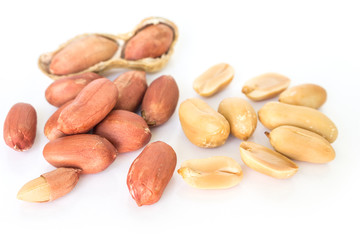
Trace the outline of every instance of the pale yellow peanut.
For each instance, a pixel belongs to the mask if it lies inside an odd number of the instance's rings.
[[[255,130],[257,125],[257,115],[250,103],[245,100],[241,98],[235,97],[227,98],[221,101],[219,105],[218,112],[224,116],[228,120],[230,127],[231,134],[238,138],[243,140],[247,140],[251,136]]]
[[[275,151],[261,145],[251,142],[242,142],[240,146],[240,154],[243,161],[247,166],[259,172],[272,177],[280,179],[284,179],[289,178],[295,174],[298,170],[298,166],[292,161],[283,155]]]
[[[228,84],[229,85],[232,80],[234,76],[234,69],[228,64],[224,63],[220,63],[211,67],[194,80],[193,85],[194,90],[200,95],[206,97],[211,96],[225,88]]]
[[[302,84],[290,88],[281,93],[279,97],[279,101],[281,102],[290,104],[295,105],[305,106],[317,109],[318,108],[322,106],[325,102],[327,98],[327,94],[325,89],[318,85],[314,84]]]
[[[324,137],[331,143],[335,141],[337,137],[338,133],[337,127],[335,125],[326,115],[315,109],[307,107],[293,105],[277,102],[268,102],[260,109],[258,113],[259,119],[262,124],[269,129],[273,129],[279,126],[285,125],[289,125],[298,127],[306,129],[316,133]]]
[[[230,126],[227,120],[219,113],[210,107],[207,103],[200,99],[190,98],[181,103],[179,109],[179,116],[181,125],[184,132],[187,138],[194,144],[200,147],[208,148],[212,148],[220,146],[224,144],[228,137],[230,132]]]
[[[240,164],[233,159],[229,157],[219,156],[212,157],[203,159],[194,159],[185,161],[181,164],[181,168],[177,171],[189,185],[196,188],[205,189],[219,189],[228,188],[232,187],[236,185],[242,180],[243,174]]]
[[[243,87],[242,91],[246,96],[252,100],[257,101],[265,100],[276,96],[283,91],[288,87],[290,83],[290,79],[282,75],[275,73],[266,73],[251,79],[246,82]]]
[[[314,163],[326,163],[333,160],[335,157],[335,151],[327,140],[319,135],[310,131],[301,128],[290,126],[281,126],[276,128],[267,134],[270,140],[271,145],[279,152],[295,160],[304,161]]]

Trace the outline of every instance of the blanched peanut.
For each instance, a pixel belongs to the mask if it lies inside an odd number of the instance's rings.
[[[227,120],[219,113],[210,107],[207,103],[200,99],[192,98],[186,100],[180,104],[179,113],[180,122],[183,130],[187,138],[194,144],[200,147],[208,148],[212,148],[220,146],[224,144],[228,137],[230,132],[230,126]]]
[[[288,87],[290,83],[290,79],[282,75],[274,73],[266,73],[251,79],[246,82],[243,87],[242,91],[246,96],[252,100],[257,101],[265,100],[274,97],[283,91]]]
[[[288,178],[294,175],[298,171],[298,166],[292,161],[283,155],[275,151],[261,145],[255,143],[249,142],[242,142],[240,146],[240,154],[243,161],[247,166],[259,172],[272,177],[282,179]]]
[[[238,184],[241,180],[243,175],[242,170],[240,164],[233,159],[228,157],[221,156],[217,156],[204,159],[194,159],[185,161],[181,164],[181,168],[177,171],[189,185],[196,188],[205,189],[218,189],[229,188],[234,186]]]
[[[280,102],[296,105],[304,106],[314,108],[316,109],[320,107],[325,103],[327,96],[326,90],[320,86],[319,85],[311,84],[303,84],[301,85],[295,86],[286,90],[280,94],[279,99]]]
[[[233,135],[238,138],[243,140],[247,140],[251,136],[255,130],[257,125],[257,116],[255,111],[251,105],[246,100],[235,97],[227,98],[222,101],[219,106],[218,111],[221,114],[227,119],[230,125],[230,130]]]
[[[276,128],[267,134],[270,140],[271,145],[279,152],[295,160],[310,162],[315,163],[325,163],[331,161],[335,158],[335,151],[326,139],[317,134],[307,130],[296,127],[290,126],[281,126]]]
[[[193,84],[194,89],[199,95],[204,96],[206,97],[211,96],[220,91],[228,85],[229,85],[232,80],[234,76],[234,69],[228,64],[224,63],[220,63],[211,67],[197,78],[195,80]]]
[[[306,129],[316,133],[324,137],[331,143],[335,141],[338,135],[338,131],[334,123],[325,115],[319,111],[315,109],[307,107],[302,106],[298,106],[277,102],[269,102],[264,105],[258,112],[259,119],[262,124],[269,129],[273,129],[279,126],[285,125],[289,125],[298,127]]]

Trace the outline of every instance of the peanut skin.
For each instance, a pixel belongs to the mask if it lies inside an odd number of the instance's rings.
[[[145,58],[155,58],[159,57],[168,51],[174,38],[174,34],[172,29],[168,26],[164,24],[154,24],[146,27],[138,31],[138,33],[127,42],[123,53],[125,60],[137,60]]]
[[[57,75],[64,75],[76,73],[80,72],[96,64],[109,59],[114,55],[118,48],[118,44],[114,41],[104,37],[97,35],[90,35],[75,40],[71,42],[58,52],[55,55],[52,59],[49,68],[50,73]]]
[[[25,103],[16,103],[10,110],[4,122],[3,135],[6,144],[13,149],[17,151],[25,151],[31,148],[34,142],[36,136],[37,118],[36,112],[33,106],[29,104]]]
[[[118,91],[113,82],[105,78],[101,78],[93,81],[84,88],[78,95],[71,104],[68,105],[61,113],[58,119],[58,123],[57,128],[64,133],[70,135],[68,134],[86,133],[102,120],[105,118],[108,113],[112,110],[116,103],[118,96]]]
[[[148,145],[134,161],[130,167],[127,179],[127,184],[131,195],[136,202],[138,206],[155,204],[160,199],[163,192],[174,172],[177,160],[175,151],[166,143],[159,141]]]
[[[89,83],[94,80],[103,77],[92,72],[85,73],[59,79],[55,81],[47,88],[45,92],[45,96],[48,102],[52,105],[58,107],[75,98],[82,89]]]

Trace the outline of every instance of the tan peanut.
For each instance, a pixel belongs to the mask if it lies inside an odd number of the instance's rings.
[[[279,97],[279,101],[284,103],[309,107],[317,109],[319,108],[325,103],[327,96],[326,90],[320,86],[315,84],[301,84],[303,85],[298,85],[290,88],[281,93]]]
[[[115,79],[114,82],[118,90],[118,99],[114,109],[121,110],[126,110],[130,111],[135,112],[141,103],[144,95],[147,88],[146,75],[144,71],[129,71],[122,74]]]
[[[177,159],[175,151],[167,144],[161,141],[157,141],[146,146],[137,158],[133,162],[129,170],[127,178],[127,185],[132,197],[136,202],[138,206],[155,204],[160,199],[163,192],[171,178],[175,169]]]
[[[173,41],[174,37],[174,33],[172,29],[168,25],[164,24],[153,24],[141,29],[126,43],[123,54],[125,59],[130,60],[136,60],[146,58],[156,58],[161,56],[166,53],[169,49]]]
[[[11,148],[17,151],[25,151],[31,148],[35,140],[36,135],[37,119],[36,111],[32,105],[25,103],[17,103],[10,109],[7,115],[4,123],[3,132],[3,136],[6,144]]]
[[[290,83],[290,79],[282,75],[275,73],[266,73],[251,79],[246,82],[243,87],[242,91],[246,96],[252,100],[256,101],[260,101],[268,99],[276,96],[283,91],[288,87]]]
[[[168,121],[173,114],[176,108],[179,97],[179,91],[178,87],[174,78],[168,75],[163,75],[153,81],[150,85],[146,91],[142,102],[141,111],[142,116],[150,127],[158,126]]]
[[[82,89],[89,83],[94,80],[103,77],[93,72],[84,73],[62,78],[55,81],[47,88],[45,92],[45,96],[48,102],[52,105],[59,107],[71,100],[75,98]]]
[[[272,177],[280,179],[284,179],[289,178],[295,174],[298,170],[298,166],[292,161],[285,156],[275,151],[261,145],[251,142],[242,142],[240,145],[240,154],[243,161],[247,166],[259,172]]]
[[[80,169],[68,168],[59,168],[52,171],[41,175],[40,177],[33,180],[25,184],[20,190],[17,195],[17,198],[24,201],[41,203],[42,202],[47,202],[52,201],[67,194],[74,188],[77,183],[79,179]]]
[[[44,134],[48,139],[49,140],[53,140],[64,136],[67,134],[65,134],[57,128],[58,120],[59,117],[61,113],[67,106],[73,102],[73,100],[70,100],[55,111],[50,117],[45,124],[44,129]]]
[[[112,143],[115,147],[119,153],[134,151],[139,149],[143,147],[150,141],[151,137],[151,133],[149,128],[144,119],[140,116],[132,112],[123,110],[114,110],[109,113],[107,117],[95,127],[94,132],[96,134],[104,137]]]
[[[115,159],[117,155],[115,147],[106,139],[97,135],[87,134],[78,134],[55,139],[46,144],[43,150],[44,158],[52,165],[56,167],[69,167],[80,168],[84,174],[101,172],[107,168]]]
[[[279,126],[285,125],[289,125],[298,127],[306,129],[314,132],[324,137],[331,143],[335,141],[337,137],[338,133],[337,127],[335,125],[328,117],[319,111],[315,109],[307,107],[293,105],[277,102],[268,102],[259,110],[258,114],[260,122],[266,127],[271,130]]]
[[[72,103],[62,110],[58,119],[58,129],[64,133],[67,134],[86,133],[102,120],[103,120],[116,104],[118,96],[118,91],[113,82],[105,78],[101,78],[93,81],[86,86],[77,96]]]
[[[59,75],[64,75],[76,73],[80,72],[92,66],[101,62],[110,59],[114,55],[118,48],[118,44],[114,41],[105,37],[93,34],[94,35],[88,35],[78,39],[76,39],[67,45],[62,49],[56,53],[54,57],[53,57],[49,66],[49,70],[52,74]]]
[[[236,185],[242,180],[243,174],[240,164],[233,159],[229,157],[220,156],[217,156],[204,159],[194,159],[185,161],[181,164],[181,168],[177,171],[189,185],[196,188],[205,189],[221,189],[228,188],[232,187]]]
[[[326,163],[333,160],[335,157],[335,151],[327,140],[319,135],[310,131],[301,128],[290,126],[281,126],[274,129],[266,135],[269,137],[271,145],[279,152],[295,160],[304,161],[314,163]]]
[[[186,136],[191,142],[197,146],[207,148],[212,148],[217,147],[223,145],[226,141],[229,135],[230,131],[230,126],[228,122],[225,117],[220,114],[210,107],[207,103],[200,99],[194,98],[190,98],[181,103],[179,109],[179,117],[182,128]]]
[[[194,90],[200,95],[206,97],[211,96],[220,91],[230,84],[234,76],[234,69],[228,64],[224,63],[220,63],[220,64],[215,65],[210,68],[194,80],[193,85]]]
[[[232,98],[227,98],[221,101],[218,108],[218,112],[224,116],[228,120],[230,127],[231,134],[238,138],[242,140],[246,140],[252,135],[256,128],[257,124],[257,115],[250,103],[245,100],[241,98],[235,97],[230,97]]]

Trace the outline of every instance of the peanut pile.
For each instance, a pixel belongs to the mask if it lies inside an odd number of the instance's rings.
[[[46,161],[57,168],[25,184],[18,193],[18,199],[31,202],[45,202],[52,201],[68,193],[74,188],[82,174],[93,174],[103,171],[111,165],[119,154],[138,150],[144,148],[130,167],[127,178],[127,184],[130,194],[138,206],[155,204],[160,199],[176,168],[177,157],[173,148],[160,140],[149,144],[151,137],[151,128],[165,124],[175,112],[179,97],[179,90],[175,79],[169,75],[160,76],[148,86],[145,72],[157,71],[166,65],[171,55],[178,36],[177,26],[164,18],[146,18],[132,32],[118,35],[102,34],[88,34],[80,35],[70,40],[55,51],[41,55],[39,59],[39,67],[46,75],[55,80],[46,90],[45,95],[47,102],[59,108],[48,120],[44,127],[44,134],[50,141],[43,147],[43,155]],[[281,74],[267,73],[251,79],[244,84],[242,92],[253,101],[261,101],[280,95],[279,102],[270,102],[264,105],[257,114],[248,100],[237,97],[226,98],[221,101],[217,111],[211,108],[203,99],[191,98],[181,102],[179,109],[179,117],[182,129],[189,141],[198,147],[213,148],[225,144],[230,134],[242,140],[240,147],[240,156],[247,166],[261,173],[277,178],[289,178],[297,172],[298,167],[292,160],[305,161],[315,163],[325,163],[335,159],[335,152],[330,143],[334,142],[337,136],[337,128],[329,118],[317,110],[326,100],[326,91],[321,87],[314,84],[304,84],[287,89],[291,80]],[[190,186],[203,189],[219,189],[233,187],[241,181],[243,174],[240,164],[233,159],[225,156],[215,156],[205,159],[193,159],[182,162],[178,172]],[[17,151],[25,151],[31,148],[36,137],[37,117],[35,109],[28,103],[17,103],[10,109],[4,124],[4,140],[7,145]],[[234,70],[229,64],[221,63],[210,68],[194,80],[193,88],[201,96],[210,97],[223,89],[230,84],[234,76]],[[265,133],[275,150],[247,141],[256,130],[258,118],[265,127],[273,131]],[[98,73],[114,67],[135,68],[118,76],[113,82]],[[141,116],[136,113],[140,107]]]

